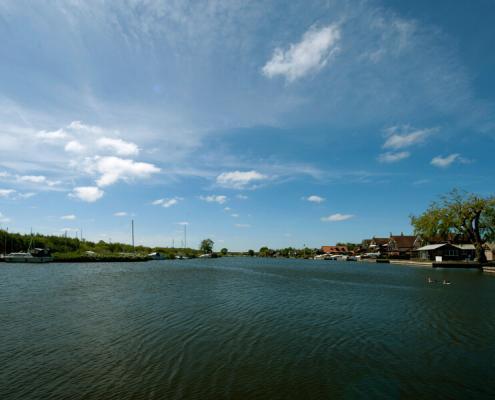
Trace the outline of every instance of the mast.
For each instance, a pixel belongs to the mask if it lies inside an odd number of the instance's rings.
[[[135,254],[135,250],[134,233],[134,221],[132,218],[131,223],[132,239],[132,245],[133,251]]]
[[[187,226],[188,225],[184,224],[184,248],[187,248]]]

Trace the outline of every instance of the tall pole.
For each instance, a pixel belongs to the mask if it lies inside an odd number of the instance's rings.
[[[135,250],[134,235],[134,221],[132,218],[131,222],[132,238],[132,245],[133,251],[135,254]]]
[[[184,248],[187,248],[187,226],[188,225],[184,224]]]

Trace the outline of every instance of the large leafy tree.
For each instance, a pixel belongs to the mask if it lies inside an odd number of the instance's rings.
[[[214,244],[213,240],[209,239],[203,239],[200,245],[200,250],[204,253],[208,253],[206,254],[212,253]]]
[[[495,239],[495,196],[490,196],[484,197],[460,191],[456,189],[446,195],[442,196],[439,201],[433,202],[425,212],[419,216],[411,216],[411,222],[415,229],[415,233],[428,240],[429,239],[440,237],[446,239],[453,235],[468,240],[475,246],[476,252],[476,256],[479,262],[486,262],[484,250],[484,244],[488,241]]]

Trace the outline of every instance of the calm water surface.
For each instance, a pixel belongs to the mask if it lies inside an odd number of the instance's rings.
[[[139,264],[62,264],[30,265],[0,264],[0,399],[353,399],[357,398],[446,399],[487,399],[495,396],[495,277],[468,270],[451,271],[398,266],[324,261],[273,260],[245,258],[225,258],[181,261],[157,261]],[[448,279],[453,285],[426,284],[427,275],[439,280]]]

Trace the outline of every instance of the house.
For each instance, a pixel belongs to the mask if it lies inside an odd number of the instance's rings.
[[[413,251],[421,247],[421,240],[418,236],[414,236],[404,235],[401,232],[401,235],[395,236],[391,235],[387,244],[388,255],[394,257],[409,258],[412,256]]]
[[[368,247],[369,252],[385,254],[388,253],[388,246],[389,238],[378,238],[374,237],[370,240],[369,245],[369,249]]]
[[[440,261],[459,260],[457,261],[466,260],[474,260],[475,256],[475,249],[473,245],[460,244],[456,245],[448,243],[440,243],[438,244],[433,244],[424,246],[414,250],[415,257],[423,260]]]
[[[321,251],[325,254],[344,254],[348,253],[348,249],[347,246],[341,245],[343,246],[323,246],[321,247]]]

